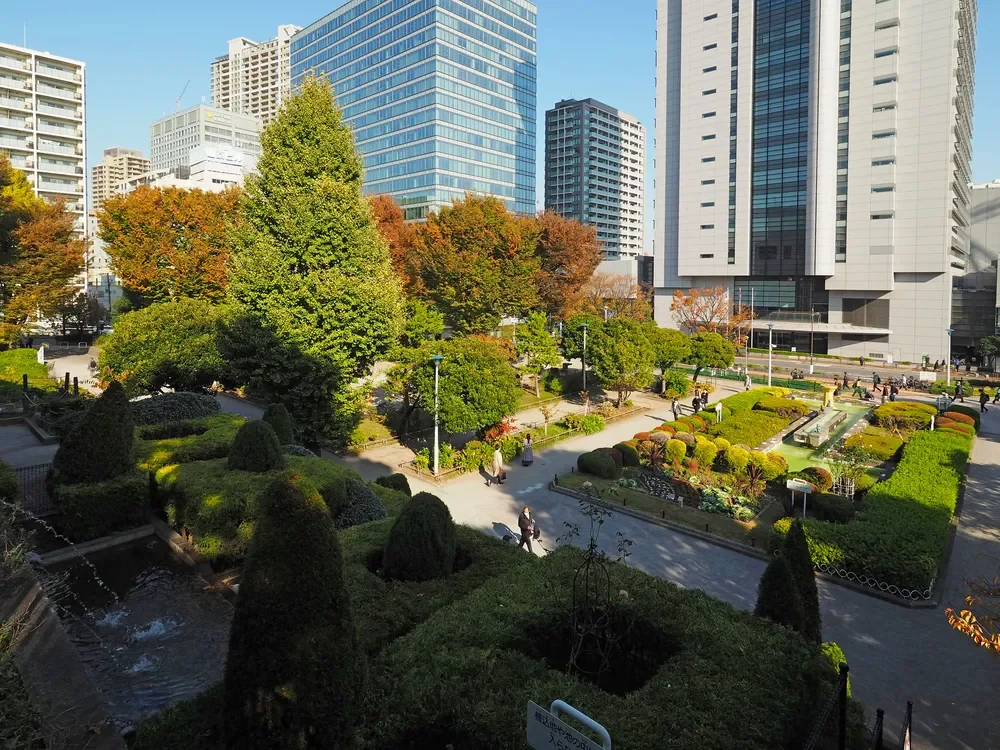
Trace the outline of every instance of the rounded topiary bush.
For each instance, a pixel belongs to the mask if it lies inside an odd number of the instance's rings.
[[[731,445],[725,452],[725,459],[730,471],[739,473],[745,470],[750,460],[750,453],[743,447],[736,445]]]
[[[696,440],[694,435],[690,433],[677,433],[673,438],[682,442],[688,447],[694,447]]]
[[[268,406],[265,410],[262,419],[262,421],[270,425],[277,436],[280,444],[285,445],[294,443],[295,433],[293,421],[288,411],[284,405],[280,403],[276,403]]]
[[[673,461],[682,461],[686,455],[687,449],[687,445],[682,441],[678,439],[671,439],[666,446],[666,452],[669,458]]]
[[[224,681],[223,733],[226,750],[253,748],[346,747],[360,715],[366,672],[364,659],[358,640],[349,595],[345,585],[342,556],[338,536],[326,507],[315,488],[304,480],[281,476],[271,484],[264,498],[244,565],[232,623]]]
[[[685,422],[677,421],[672,421],[665,424],[674,429],[675,434],[684,433],[688,433],[692,431],[691,426]]]
[[[714,439],[714,443],[720,453],[724,453],[731,447],[731,442],[725,438],[718,437]]]
[[[135,466],[133,452],[134,428],[132,414],[126,394],[119,383],[113,381],[100,397],[96,400],[66,437],[62,440],[53,460],[53,471],[55,482],[62,484],[93,483],[105,481],[133,470]]]
[[[654,428],[654,432],[662,432],[670,436],[674,435],[676,431],[674,428],[667,424],[664,424]]]
[[[606,479],[615,479],[618,475],[618,470],[612,457],[599,451],[592,451],[587,453],[581,454],[578,458],[578,468],[580,472]]]
[[[413,496],[406,476],[400,473],[393,473],[393,474],[381,476],[374,480],[376,484],[391,489],[405,493],[408,496]]]
[[[344,506],[336,516],[334,523],[337,528],[342,529],[388,518],[388,511],[376,494],[367,484],[357,478],[349,477],[345,483],[347,500]]]
[[[237,433],[230,451],[227,465],[228,469],[262,473],[276,469],[284,468],[285,464],[284,452],[277,436],[271,426],[259,419],[244,424]]]
[[[620,451],[613,448],[598,448],[596,450],[609,456],[614,462],[616,469],[616,474],[620,472],[624,464],[623,456]]]
[[[649,440],[650,436],[650,432],[646,431],[640,431],[633,436],[633,440],[634,439],[640,442],[647,440]]]
[[[799,472],[799,476],[815,485],[820,493],[826,493],[832,488],[833,480],[832,474],[827,470],[821,467],[814,466],[810,466]]]
[[[662,446],[666,444],[671,438],[671,434],[665,431],[655,431],[649,435],[649,440]]]
[[[715,460],[718,452],[717,446],[711,441],[699,436],[693,451],[693,458],[702,466],[707,467],[711,467]]]
[[[383,552],[382,567],[384,576],[394,580],[409,581],[424,581],[446,577],[453,572],[457,540],[455,524],[447,507],[437,496],[421,491],[406,503],[392,526]]]
[[[612,447],[622,454],[622,463],[624,467],[635,467],[640,465],[640,461],[638,452],[635,446],[627,443],[619,443]]]

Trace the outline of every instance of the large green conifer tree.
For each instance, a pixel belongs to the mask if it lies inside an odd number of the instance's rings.
[[[361,190],[363,169],[350,128],[344,123],[327,81],[309,77],[262,135],[258,174],[248,178],[239,218],[233,229],[229,295],[239,323],[229,328],[230,348],[244,352],[234,364],[233,378],[251,384],[267,398],[284,402],[311,443],[327,437],[342,442],[351,421],[344,414],[352,409],[350,383],[365,373],[374,361],[398,340],[401,321],[400,285],[391,267],[389,249],[380,235]],[[257,329],[280,346],[278,354],[271,353],[263,368],[245,357],[248,342],[233,339],[245,338]],[[338,382],[329,405],[290,395],[290,391],[328,392],[328,383],[317,382],[315,389],[302,382],[303,373],[313,373],[321,381],[332,373]],[[285,370],[297,373],[292,379]]]

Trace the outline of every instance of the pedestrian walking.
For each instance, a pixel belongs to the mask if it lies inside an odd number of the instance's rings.
[[[895,402],[899,391],[898,387],[894,382],[890,387],[890,398],[889,396],[891,402]]]
[[[993,405],[997,405],[1000,400],[1000,387],[997,387],[992,402]]]
[[[749,372],[747,372],[744,382],[746,392],[750,390],[752,386],[752,381],[751,376]]]
[[[881,389],[881,404],[885,404],[887,399],[888,393],[888,387],[884,385]]]
[[[522,445],[522,465],[526,467],[531,465],[533,462],[532,438],[530,433],[528,433],[525,438]]]
[[[673,397],[671,404],[671,409],[673,416],[673,420],[676,421],[679,419],[681,411],[680,405],[677,397]],[[997,392],[1000,393],[1000,391]]]
[[[940,361],[936,359],[933,368],[934,372],[937,372],[940,366]]]
[[[881,381],[881,379],[879,375],[875,372],[873,372],[872,375],[873,380],[873,384],[876,388],[880,385]]]
[[[981,413],[987,413],[988,411],[985,405],[989,402],[989,397],[986,393],[984,388],[980,388],[980,392],[979,399],[981,409]]]
[[[849,374],[845,371],[843,375],[843,381],[842,386],[844,389],[848,388],[849,380],[848,375]]]
[[[700,408],[700,392],[696,390],[696,394],[692,400],[692,404],[693,414],[697,414]]]
[[[502,485],[506,477],[503,467],[503,457],[498,447],[496,448],[493,455],[492,472],[493,470],[493,478],[498,484]],[[491,485],[491,480],[488,478],[487,485]]]
[[[529,552],[533,553],[532,542],[536,530],[534,519],[531,517],[530,508],[525,506],[518,518],[518,524],[520,532],[520,541],[518,547],[522,548],[526,545]]]
[[[859,356],[859,366],[863,368],[865,364],[865,360],[863,356]]]
[[[701,399],[702,409],[706,408],[709,402],[709,392],[707,388],[702,388],[702,395]]]
[[[956,385],[954,398],[952,399],[953,401],[957,399],[960,403],[964,403],[964,386],[961,378]]]

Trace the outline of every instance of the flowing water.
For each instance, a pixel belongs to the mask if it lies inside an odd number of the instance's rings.
[[[93,568],[78,560],[53,567],[43,578],[43,587],[54,602],[63,624],[81,659],[104,698],[110,715],[121,728],[176,701],[191,697],[221,679],[223,673],[232,608],[219,594],[205,589],[205,581],[171,554],[168,547],[158,539],[145,539],[135,544],[89,555]]]

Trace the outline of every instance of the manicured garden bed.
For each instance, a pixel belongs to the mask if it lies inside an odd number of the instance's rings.
[[[915,432],[905,446],[897,470],[884,481],[877,483],[869,490],[856,520],[840,524],[807,519],[804,526],[814,562],[869,577],[900,588],[923,591],[929,588],[936,575],[947,544],[950,522],[955,510],[972,442],[971,438],[945,429]],[[775,524],[774,543],[777,544],[787,530],[791,519],[783,519]]]
[[[144,471],[154,471],[169,465],[221,458],[227,456],[239,429],[246,421],[244,417],[227,413],[198,419],[140,426],[136,428],[136,455],[139,468]]]

